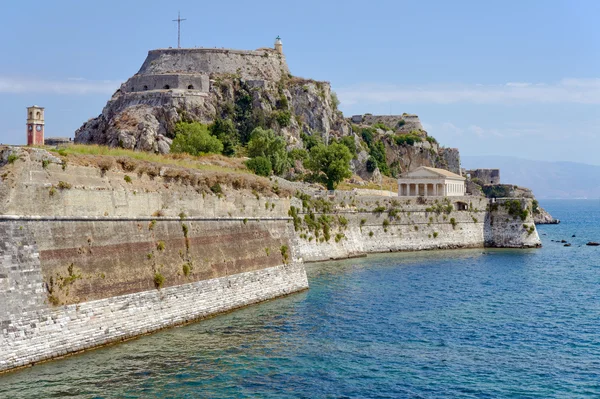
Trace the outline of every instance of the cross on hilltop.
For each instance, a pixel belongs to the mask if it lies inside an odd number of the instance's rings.
[[[178,43],[177,48],[181,48],[180,43],[180,28],[181,22],[187,20],[185,19],[181,19],[180,17],[180,13],[178,10],[178,17],[176,20],[172,20],[173,22],[177,22],[178,24]]]

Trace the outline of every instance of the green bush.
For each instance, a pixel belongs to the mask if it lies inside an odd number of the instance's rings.
[[[374,157],[370,156],[369,157],[366,162],[366,168],[369,173],[373,173],[377,167],[377,162]]]
[[[314,135],[310,135],[303,133],[301,133],[301,138],[303,142],[304,146],[305,149],[310,151],[311,148],[319,144],[323,144],[321,138],[318,136]]]
[[[305,149],[301,149],[295,148],[288,152],[288,157],[291,161],[295,161],[298,160],[303,161],[307,159],[308,157],[308,153]]]
[[[240,138],[239,133],[235,126],[234,122],[230,119],[224,119],[218,118],[208,127],[211,134],[219,139],[223,144],[223,154],[230,156],[234,156],[236,153],[236,149],[240,143]]]
[[[398,122],[396,126],[398,128],[400,128],[406,124],[406,121],[403,119],[402,119],[399,121]]]
[[[483,191],[487,198],[503,198],[512,196],[512,186],[508,185],[504,185],[499,184],[499,185],[483,185]]]
[[[175,138],[173,141],[171,148],[171,152],[176,153],[187,153],[195,156],[207,153],[222,153],[224,147],[222,142],[216,137],[211,135],[207,126],[197,122],[178,122],[175,127]]]
[[[15,161],[19,159],[19,157],[15,154],[10,154],[7,160],[9,164],[13,164]]]
[[[406,134],[398,135],[394,136],[394,142],[398,145],[413,145],[418,142],[422,141],[421,137],[410,133]]]
[[[535,198],[532,202],[532,213],[535,214],[540,214],[539,203]]]
[[[454,218],[450,218],[450,224],[452,225],[453,229],[455,229],[457,225],[456,219]]]
[[[289,165],[288,155],[286,148],[286,143],[283,137],[277,135],[270,129],[266,130],[259,127],[252,131],[248,145],[248,154],[251,158],[264,157],[270,161],[272,169],[275,174],[279,175],[286,171]]]
[[[507,210],[508,214],[512,216],[516,219],[518,216],[523,222],[529,214],[528,209],[524,209],[522,205],[520,200],[512,199],[505,202],[501,204]]]
[[[325,184],[329,190],[333,190],[345,178],[351,177],[350,162],[352,155],[347,147],[341,144],[335,143],[328,146],[321,144],[315,146],[311,148],[308,159],[304,165],[313,173],[312,178]]]
[[[436,139],[435,138],[431,136],[427,136],[426,139],[429,143],[433,145],[433,144],[437,144],[438,143]]]
[[[385,149],[385,146],[382,141],[376,141],[369,147],[370,151],[370,155],[376,160],[377,166],[382,174],[389,176],[390,174],[389,168],[387,164]]]
[[[271,163],[269,159],[263,156],[259,156],[249,160],[245,163],[247,167],[257,175],[262,176],[269,177],[272,173],[272,167]]]
[[[357,154],[357,150],[355,141],[353,136],[344,136],[346,137],[342,137],[339,141],[339,143],[347,147],[350,151],[354,158]]]
[[[72,187],[72,185],[70,183],[62,181],[59,181],[58,186],[58,188],[62,190],[67,189],[71,189]]]
[[[378,129],[380,129],[384,131],[392,131],[394,130],[383,123],[381,122],[379,122],[375,124],[374,123],[373,128]]]
[[[283,258],[283,263],[286,264],[288,263],[289,257],[289,249],[287,245],[284,245],[280,247],[280,251]]]
[[[184,265],[183,263],[182,270],[185,277],[189,276],[191,272],[191,265],[189,263],[185,263]]]
[[[334,110],[337,110],[339,105],[340,105],[340,102],[336,93],[332,91],[330,95],[332,104]]]
[[[277,123],[278,123],[280,127],[286,127],[290,125],[291,121],[291,115],[290,111],[286,110],[275,110],[277,111],[273,111],[272,116]]]
[[[132,183],[132,180],[130,176],[126,175],[124,177],[124,181],[127,183]]]
[[[153,282],[154,281],[155,288],[159,289],[164,285],[165,279],[163,275],[159,272],[155,272],[154,278]]]
[[[219,183],[218,182],[216,183],[210,187],[210,189],[213,193],[218,195],[223,194],[222,188],[221,187]]]

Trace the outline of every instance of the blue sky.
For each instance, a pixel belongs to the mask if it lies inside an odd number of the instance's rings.
[[[330,81],[342,102],[341,108],[347,116],[360,113],[386,114],[407,112],[418,114],[429,133],[446,146],[459,148],[464,155],[511,155],[529,159],[575,161],[600,165],[600,48],[600,1],[389,1],[231,1],[227,2],[171,1],[52,1],[11,2],[3,7],[3,22],[0,26],[0,142],[20,144],[25,141],[25,106],[36,104],[46,107],[46,136],[70,136],[87,119],[97,116],[118,85],[139,69],[149,49],[176,46],[177,35],[175,19],[179,9],[186,20],[182,26],[182,45],[250,49],[272,45],[274,37],[281,34],[288,63],[294,75]]]

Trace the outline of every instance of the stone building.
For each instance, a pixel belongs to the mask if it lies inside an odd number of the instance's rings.
[[[500,169],[475,169],[473,170],[466,170],[465,173],[470,179],[479,184],[485,185],[492,184],[500,184]]]
[[[459,175],[444,169],[443,169],[422,166],[405,174],[398,179],[398,195],[402,197],[421,196],[425,197],[438,196],[461,196],[465,195],[465,178]]]
[[[210,48],[178,48],[158,49],[149,51],[146,60],[138,72],[120,87],[120,91],[124,93],[142,93],[150,91],[182,91],[189,95],[202,95],[209,92],[211,75],[224,74],[238,75],[243,79],[248,81],[263,80],[277,81],[290,73],[284,56],[281,38],[278,35],[273,48],[261,48],[253,51]]]
[[[44,108],[36,105],[27,108],[27,145],[30,146],[44,145],[44,128],[45,124],[44,119]]]

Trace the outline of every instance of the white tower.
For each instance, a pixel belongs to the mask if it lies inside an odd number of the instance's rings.
[[[280,36],[277,36],[276,40],[275,38],[275,43],[274,48],[279,54],[283,54],[282,43]]]

